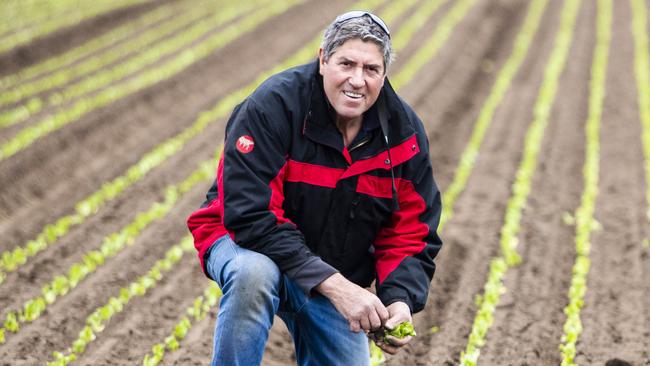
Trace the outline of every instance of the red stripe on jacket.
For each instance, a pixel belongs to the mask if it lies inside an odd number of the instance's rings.
[[[392,178],[379,177],[368,175],[360,175],[358,179],[357,187],[356,192],[368,195],[375,197],[392,199]]]
[[[285,163],[276,176],[270,183],[271,193],[271,198],[269,204],[269,211],[273,213],[276,217],[277,223],[279,225],[285,223],[290,223],[295,226],[289,219],[284,216],[283,202],[284,202],[284,187],[285,174],[288,168],[289,163]]]
[[[331,168],[313,164],[298,162],[293,160],[289,160],[288,163],[287,173],[284,179],[289,182],[303,183],[330,188],[335,188],[337,183],[343,174],[345,169]]]
[[[194,238],[195,249],[197,249],[199,258],[201,262],[201,268],[205,268],[204,263],[204,254],[217,239],[228,233],[223,224],[223,188],[222,184],[223,170],[223,153],[219,162],[217,173],[218,197],[212,201],[205,207],[198,210],[191,214],[187,221],[188,227]]]
[[[400,210],[393,212],[390,226],[381,229],[375,241],[375,249],[376,267],[379,283],[383,282],[390,273],[397,268],[404,258],[420,253],[427,244],[423,241],[429,232],[429,226],[419,220],[419,216],[425,211],[426,207],[424,200],[416,191],[412,182],[402,179],[395,179],[398,191],[399,203]]]
[[[383,151],[377,155],[369,159],[359,160],[355,162],[346,170],[341,179],[343,179],[377,169],[382,169],[386,170],[390,169],[391,165],[394,167],[407,161],[417,154],[420,151],[416,135],[414,135],[400,144],[390,148],[390,157],[392,158],[392,162],[387,161],[389,156],[388,151]]]

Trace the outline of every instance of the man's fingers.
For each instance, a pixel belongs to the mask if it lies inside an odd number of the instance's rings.
[[[403,314],[396,314],[391,317],[387,320],[385,321],[384,326],[389,329],[393,329],[401,324],[401,323],[411,321],[411,319],[407,316]]]
[[[381,341],[377,341],[376,344],[384,351],[390,354],[395,354],[403,347],[412,340],[412,336],[408,336],[402,339],[400,339],[390,336],[386,336],[386,342]]]
[[[380,305],[376,307],[377,313],[380,319],[382,324],[383,324],[390,318],[390,314],[388,310],[382,305],[384,304],[378,304]]]
[[[367,316],[363,316],[360,320],[360,324],[362,329],[365,331],[370,331],[371,329],[371,323],[368,318]]]
[[[370,322],[371,330],[375,330],[381,327],[382,323],[382,322],[378,314],[374,311],[369,314],[369,318]]]
[[[384,351],[392,355],[396,354],[399,350],[399,348],[397,347],[392,346],[386,343],[380,342],[376,344]]]
[[[389,344],[394,346],[401,347],[405,345],[411,341],[412,340],[412,336],[407,336],[403,338],[397,338],[393,336],[388,336],[387,335],[386,340]]]
[[[349,322],[350,324],[350,330],[356,333],[360,331],[361,329],[360,323],[358,321],[354,320],[353,320]]]

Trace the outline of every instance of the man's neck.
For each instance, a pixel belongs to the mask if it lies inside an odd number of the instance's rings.
[[[362,125],[363,118],[362,116],[357,118],[345,120],[337,118],[336,124],[343,137],[344,142],[344,146],[348,146],[355,138],[361,129]]]

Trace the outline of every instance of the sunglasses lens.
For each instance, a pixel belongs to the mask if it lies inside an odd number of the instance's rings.
[[[343,14],[336,18],[335,23],[338,25],[351,19],[359,18],[367,15],[371,18],[373,22],[377,25],[390,37],[390,33],[386,24],[377,16],[371,13],[363,11],[352,11]]]

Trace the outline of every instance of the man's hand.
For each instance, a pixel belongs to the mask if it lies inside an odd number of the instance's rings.
[[[354,333],[363,330],[367,332],[377,329],[389,319],[389,313],[377,296],[348,280],[340,274],[336,273],[325,280],[315,288],[319,292],[328,298],[339,312],[349,321],[350,328]]]
[[[403,302],[395,302],[386,307],[389,313],[389,317],[384,324],[385,327],[391,330],[403,322],[412,322],[412,319],[409,306]],[[384,351],[390,354],[396,354],[398,351],[412,340],[412,336],[407,336],[401,339],[391,336],[386,336],[386,343],[381,340],[375,340],[375,343]]]

